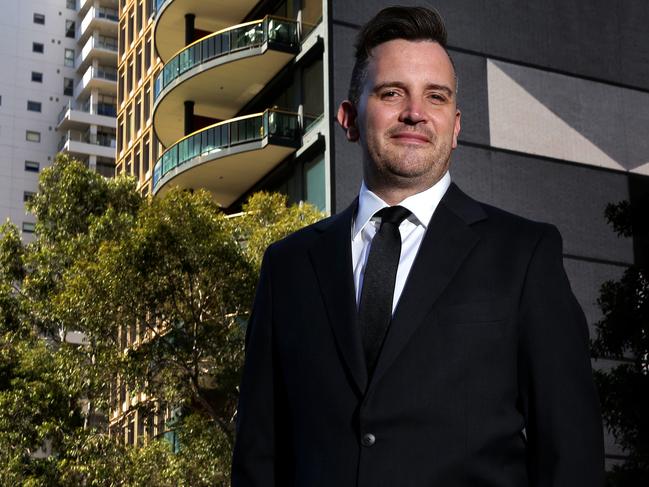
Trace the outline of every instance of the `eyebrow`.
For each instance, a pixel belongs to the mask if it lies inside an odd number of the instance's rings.
[[[407,90],[407,87],[405,83],[398,81],[388,81],[377,84],[373,89],[373,92],[377,92],[385,88],[394,87],[403,88],[401,89]],[[444,92],[450,97],[452,97],[454,93],[452,89],[445,85],[431,83],[425,86],[427,90],[439,90]]]

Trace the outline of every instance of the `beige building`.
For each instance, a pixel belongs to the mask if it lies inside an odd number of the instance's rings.
[[[285,192],[293,201],[308,200],[324,209],[331,209],[328,171],[328,118],[325,105],[326,24],[323,20],[322,0],[284,1],[279,2],[244,0],[231,1],[171,0],[120,0],[117,93],[117,172],[135,175],[142,193],[158,197],[173,187],[188,189],[206,188],[227,213],[237,211],[247,196],[258,188]],[[152,436],[169,433],[164,425],[173,415],[172,409],[156,407],[149,417],[133,406],[149,399],[131,392],[118,382],[114,390],[110,420],[111,434],[123,436],[125,442],[132,444]],[[122,332],[122,347],[136,345],[143,335],[135,325]]]

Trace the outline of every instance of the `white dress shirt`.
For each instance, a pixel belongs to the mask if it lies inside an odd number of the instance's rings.
[[[399,228],[401,236],[402,244],[393,297],[392,310],[394,312],[420,245],[433,214],[437,206],[450,185],[450,175],[448,170],[444,175],[435,185],[428,189],[404,199],[399,205],[408,209],[412,214],[402,222]],[[367,188],[363,181],[359,194],[358,207],[356,215],[352,224],[352,261],[357,307],[360,299],[365,268],[372,240],[380,225],[380,218],[373,216],[376,212],[389,205]]]

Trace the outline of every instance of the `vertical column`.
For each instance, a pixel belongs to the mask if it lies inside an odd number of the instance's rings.
[[[195,33],[195,15],[191,13],[187,13],[189,14],[185,14],[185,45],[189,45],[194,41]]]
[[[190,135],[194,130],[193,116],[194,114],[194,101],[186,100],[184,103],[184,135]]]

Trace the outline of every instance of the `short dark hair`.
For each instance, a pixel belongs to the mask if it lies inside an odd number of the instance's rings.
[[[357,104],[360,97],[367,70],[367,66],[372,49],[385,42],[396,39],[415,40],[429,40],[439,43],[447,53],[447,32],[442,18],[436,10],[423,7],[394,6],[385,8],[380,11],[364,25],[358,34],[355,46],[355,62],[352,73],[348,95],[349,100]],[[449,54],[454,71],[455,67]]]

